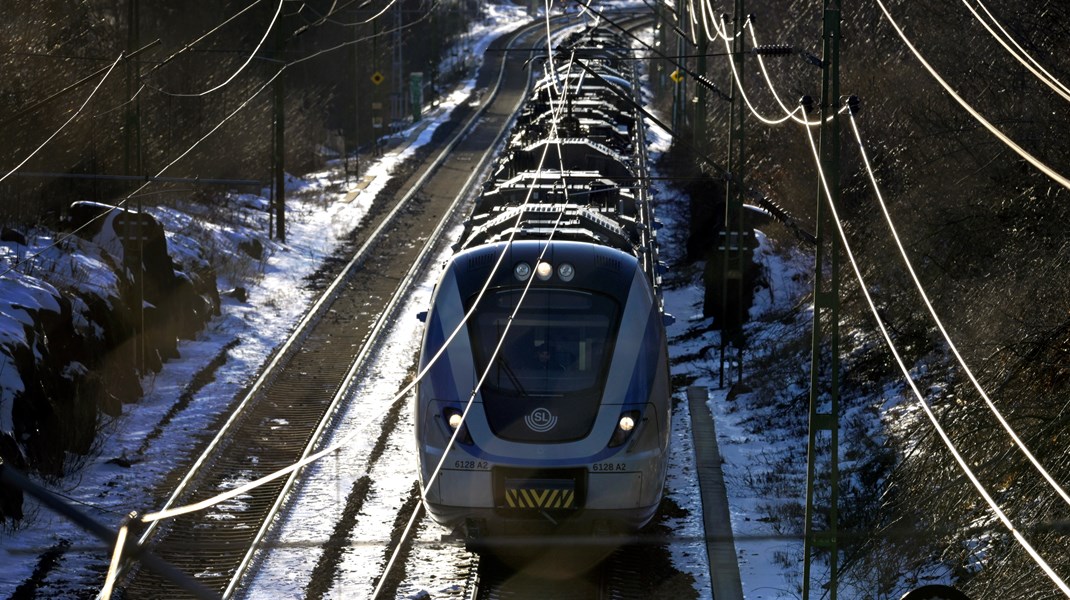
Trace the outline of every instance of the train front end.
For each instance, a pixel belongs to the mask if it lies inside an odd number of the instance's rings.
[[[426,323],[420,367],[429,367],[415,394],[415,420],[424,504],[433,519],[451,529],[463,531],[471,541],[489,545],[519,536],[634,532],[652,519],[660,502],[665,475],[670,424],[670,380],[662,314],[650,284],[634,256],[607,247],[581,242],[522,241],[484,245],[458,254],[450,261],[435,291]]]

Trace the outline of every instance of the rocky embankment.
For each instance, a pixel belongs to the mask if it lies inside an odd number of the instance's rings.
[[[67,232],[21,232],[5,229],[0,237],[0,427],[0,457],[5,465],[46,476],[61,476],[72,460],[89,452],[105,418],[120,414],[124,403],[136,402],[141,396],[140,375],[159,370],[165,360],[178,356],[178,339],[193,337],[220,308],[215,274],[208,262],[187,251],[176,257],[169,253],[166,231],[152,216],[95,203],[72,204]],[[22,496],[18,491],[0,489],[0,521],[22,518]]]

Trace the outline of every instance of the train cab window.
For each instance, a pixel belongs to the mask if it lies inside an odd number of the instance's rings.
[[[483,388],[510,396],[566,395],[602,386],[617,331],[619,308],[615,301],[605,295],[573,290],[544,289],[529,291],[506,334],[506,326],[522,294],[518,291],[500,291],[484,299],[469,322],[469,331],[479,373],[484,372],[501,339],[501,347],[490,366]]]

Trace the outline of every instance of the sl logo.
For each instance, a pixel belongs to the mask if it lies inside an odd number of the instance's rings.
[[[524,420],[527,426],[534,431],[539,432],[545,432],[550,430],[556,425],[558,418],[547,409],[541,407],[536,409],[530,414],[525,416]]]

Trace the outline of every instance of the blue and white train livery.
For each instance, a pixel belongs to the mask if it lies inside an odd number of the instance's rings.
[[[636,531],[652,519],[662,498],[668,452],[671,385],[652,215],[648,200],[643,126],[633,103],[635,79],[623,40],[594,29],[570,37],[557,50],[552,71],[536,82],[517,124],[465,227],[459,247],[436,286],[427,316],[420,365],[428,370],[415,391],[415,424],[424,504],[435,521],[462,532],[477,545],[492,545],[515,536],[593,535]]]

